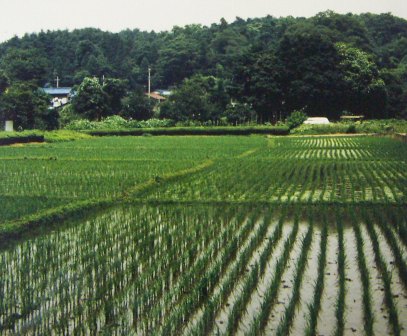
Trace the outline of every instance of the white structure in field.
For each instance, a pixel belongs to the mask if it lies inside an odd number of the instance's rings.
[[[304,121],[304,124],[328,124],[330,123],[328,119],[325,117],[311,117]]]
[[[8,132],[12,132],[14,131],[13,122],[12,120],[7,120],[5,123],[5,131]]]

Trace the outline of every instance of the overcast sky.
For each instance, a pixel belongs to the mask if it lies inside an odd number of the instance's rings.
[[[25,33],[39,32],[43,30],[71,29],[89,27],[94,27],[109,31],[116,32],[127,28],[134,29],[162,31],[171,29],[174,25],[183,26],[187,24],[196,23],[207,25],[218,22],[223,17],[229,22],[234,20],[237,16],[245,19],[249,17],[260,17],[271,15],[276,17],[292,15],[310,17],[319,12],[329,9],[339,13],[361,13],[365,12],[378,13],[390,12],[395,15],[407,19],[407,0],[152,0],[24,0],[0,0],[0,42],[9,39],[15,35],[21,36]]]

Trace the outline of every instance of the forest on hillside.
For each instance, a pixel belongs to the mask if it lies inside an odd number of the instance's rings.
[[[36,88],[55,84],[56,75],[61,79],[60,85],[81,87],[87,79],[87,85],[100,85],[98,100],[94,105],[98,113],[88,113],[93,107],[89,106],[83,110],[78,102],[72,111],[90,119],[97,119],[116,114],[130,118],[143,119],[154,117],[178,120],[217,121],[227,110],[230,115],[255,116],[258,122],[274,122],[285,118],[293,111],[303,111],[309,115],[322,116],[337,119],[343,114],[362,114],[369,118],[407,118],[407,21],[390,14],[338,14],[327,10],[310,18],[276,17],[271,16],[244,20],[239,18],[229,23],[224,20],[210,26],[190,25],[163,32],[148,32],[135,29],[113,33],[91,28],[68,31],[49,31],[12,38],[0,45],[0,120],[14,115],[25,128],[41,127],[41,123],[34,124],[34,120],[40,116],[48,129],[57,127],[59,115],[49,116],[44,99]],[[142,93],[146,91],[148,68],[151,68],[152,89],[171,89],[173,93],[162,106],[159,115],[153,115]],[[16,116],[17,111],[27,111],[28,116]],[[101,82],[102,77],[110,80],[107,85]],[[98,78],[97,82],[91,83],[91,78]]]

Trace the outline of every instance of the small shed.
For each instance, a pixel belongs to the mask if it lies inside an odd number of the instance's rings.
[[[330,123],[328,119],[329,118],[323,117],[310,117],[306,120],[305,119],[304,124],[316,124],[314,125],[323,124],[328,124]]]
[[[6,120],[5,123],[5,131],[8,132],[12,132],[14,131],[13,120]]]

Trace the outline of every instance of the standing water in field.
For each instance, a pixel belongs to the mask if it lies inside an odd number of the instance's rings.
[[[286,329],[296,333],[310,324],[310,306],[317,310],[315,291],[319,257],[321,253],[322,225],[318,222],[321,212],[334,213],[332,207],[309,209],[304,207],[232,206],[187,206],[183,204],[154,206],[143,205],[123,206],[88,216],[86,220],[68,223],[57,230],[16,244],[0,253],[0,334],[91,334],[99,332],[122,334],[172,334],[177,330],[185,333],[206,334],[221,332],[240,334],[263,331],[272,334]],[[345,226],[344,235],[347,261],[345,265],[345,312],[343,316],[346,334],[354,329],[357,335],[364,327],[364,308],[361,300],[363,287],[357,260],[357,245],[352,228]],[[324,334],[334,331],[336,322],[336,303],[339,295],[338,236],[335,226],[331,226],[328,231],[321,303],[319,310],[312,313],[320,315],[315,329]],[[374,276],[370,284],[371,309],[374,315],[373,330],[379,332],[392,329],[390,320],[382,318],[390,308],[379,304],[385,294],[376,287],[381,286],[371,253],[371,242],[362,222],[356,218],[361,228],[361,239],[365,241],[363,248],[366,263]],[[398,272],[393,272],[391,290],[396,289],[394,301],[400,325],[403,329],[407,322],[404,314],[406,291],[401,284]],[[380,242],[379,247],[384,261],[394,262],[391,250]],[[298,218],[303,211],[315,218],[312,224],[303,215],[300,224]],[[401,263],[396,270],[403,270]]]

